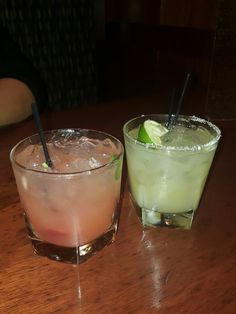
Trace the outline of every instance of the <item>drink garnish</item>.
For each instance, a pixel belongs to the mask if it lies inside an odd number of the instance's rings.
[[[116,158],[119,157],[115,154],[114,153],[111,157],[111,161],[115,161],[116,159],[117,164],[115,174],[115,180],[119,180],[121,176],[121,169],[122,167],[121,160]]]
[[[42,165],[43,168],[48,169],[49,167],[47,163],[45,162],[43,162]]]
[[[168,129],[164,126],[161,124],[153,120],[147,119],[149,120],[144,121],[140,126],[138,136],[138,141],[145,143],[157,144],[161,144],[161,136],[162,136],[168,132]]]

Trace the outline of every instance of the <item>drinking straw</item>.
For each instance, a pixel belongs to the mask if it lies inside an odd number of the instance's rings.
[[[38,108],[36,103],[32,103],[32,105],[31,106],[34,119],[35,119],[36,127],[38,131],[42,145],[45,158],[46,162],[46,165],[51,168],[53,167],[53,164],[51,159],[49,155],[48,149],[47,148],[45,139],[41,122],[39,115]]]
[[[188,86],[190,81],[191,75],[192,74],[188,73],[187,74],[182,91],[177,105],[176,112],[174,115],[174,118],[172,118],[175,98],[176,90],[177,89],[173,88],[171,96],[169,109],[168,116],[167,128],[170,129],[172,125],[174,125],[178,119],[179,114]]]
[[[184,84],[182,92],[178,103],[176,112],[174,120],[174,124],[177,121],[181,107],[186,93],[187,88],[189,84],[190,78],[191,77],[190,73],[187,73],[187,74]]]
[[[167,127],[169,130],[170,125],[171,127],[172,121],[172,114],[174,105],[176,90],[176,88],[173,88],[171,93],[170,100],[169,108],[168,113],[168,120]]]

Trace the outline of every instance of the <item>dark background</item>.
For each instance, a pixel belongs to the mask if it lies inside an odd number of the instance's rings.
[[[183,111],[204,115],[213,118],[233,118],[236,114],[235,104],[236,98],[236,2],[232,0],[181,0],[177,1],[169,0],[104,0],[95,2],[95,10],[97,37],[97,49],[99,81],[99,99],[119,97],[144,97],[152,98],[157,104],[157,110],[163,111],[169,94],[172,87],[181,88],[187,72],[192,73],[192,79]]]
[[[49,109],[62,109],[70,107],[97,104],[122,99],[127,99],[145,109],[145,103],[150,102],[155,104],[157,113],[166,112],[170,93],[173,87],[180,91],[187,73],[192,73],[191,82],[181,112],[199,115],[216,119],[227,118],[235,118],[236,114],[236,0],[82,0],[0,0],[0,20],[26,55],[40,71],[49,91]]]

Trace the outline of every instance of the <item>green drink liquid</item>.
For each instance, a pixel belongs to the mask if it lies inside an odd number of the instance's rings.
[[[141,123],[138,123],[129,129],[125,136],[126,152],[127,159],[130,189],[133,201],[138,209],[138,213],[144,225],[164,225],[190,229],[194,211],[197,209],[205,184],[207,177],[216,149],[220,133],[218,128],[204,120],[196,118],[181,118],[169,131],[160,137],[161,141],[159,145],[142,143],[137,140],[139,130]],[[165,120],[160,122],[165,125]]]

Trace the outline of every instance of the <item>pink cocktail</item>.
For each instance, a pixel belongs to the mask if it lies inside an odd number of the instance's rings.
[[[110,135],[97,131],[78,129],[68,129],[45,132],[48,150],[53,163],[52,168],[46,166],[42,147],[38,135],[31,136],[17,144],[11,152],[11,160],[21,201],[23,207],[28,233],[36,253],[57,260],[72,263],[80,263],[113,241],[116,234],[119,214],[120,185],[123,154],[123,146],[119,141]]]

